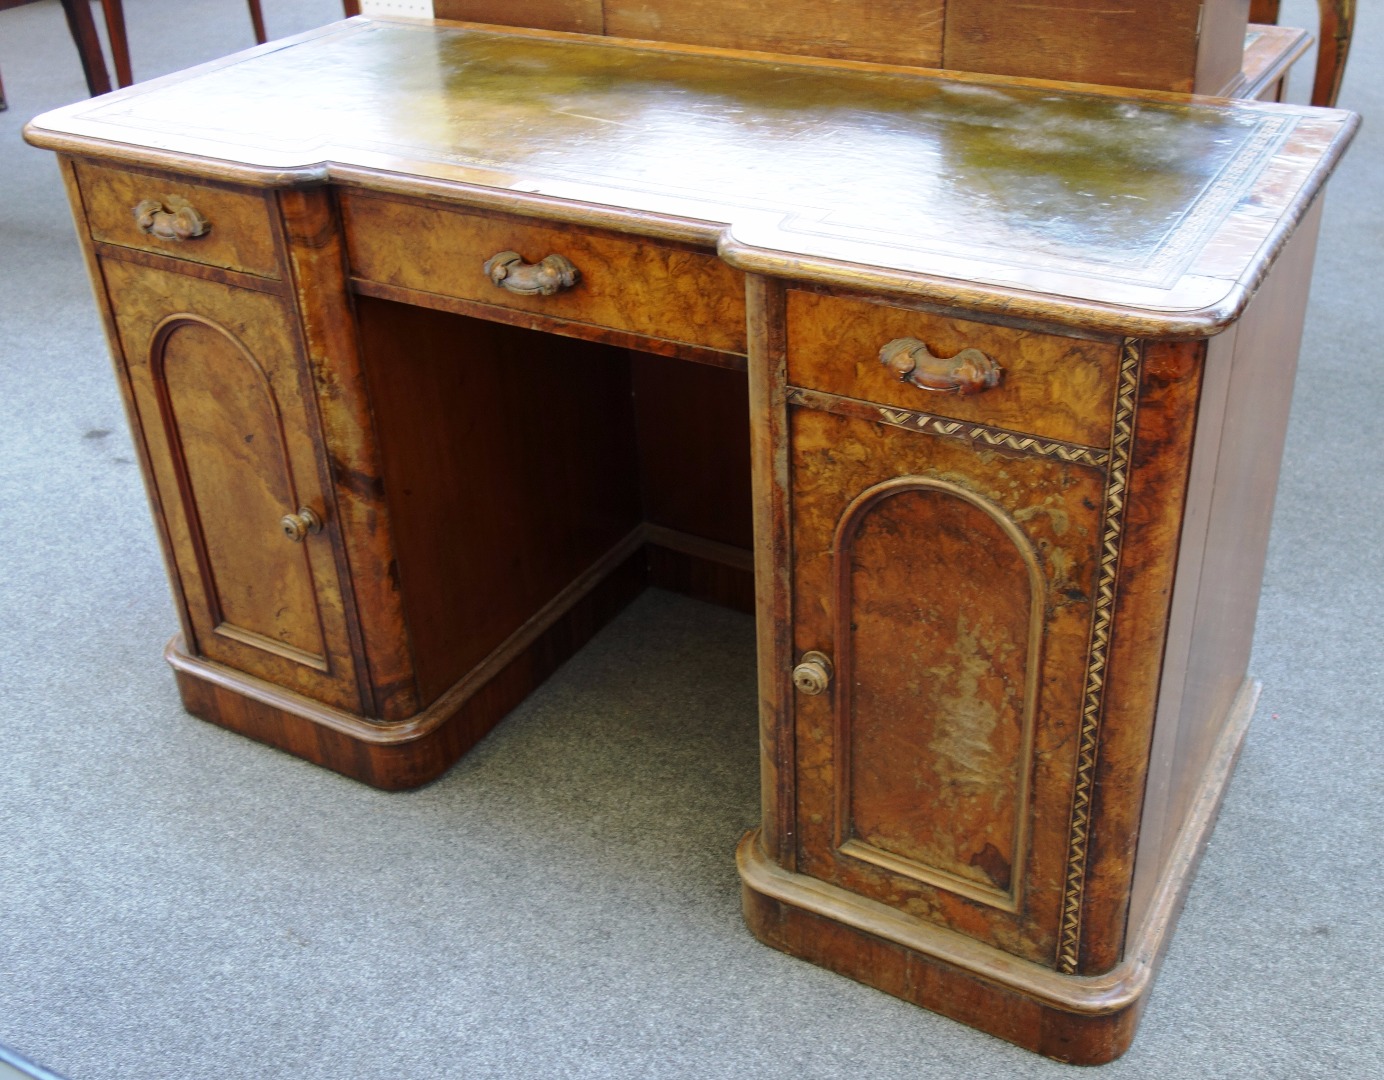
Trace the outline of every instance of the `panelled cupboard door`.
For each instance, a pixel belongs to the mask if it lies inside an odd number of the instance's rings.
[[[853,416],[796,406],[790,408],[794,576],[794,664],[813,651],[823,654],[833,670],[825,691],[813,695],[810,668],[795,682],[799,870],[1041,964],[1054,965],[1067,860],[1075,754],[1100,550],[1103,471],[1056,456],[1010,455]]]
[[[114,316],[190,629],[196,639],[188,644],[193,653],[344,709],[360,709],[333,544],[336,531],[321,484],[313,434],[312,403],[301,383],[293,320],[283,300],[273,295],[105,258],[101,264],[110,296],[116,297]]]

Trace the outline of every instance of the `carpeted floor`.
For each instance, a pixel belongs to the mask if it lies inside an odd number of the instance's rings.
[[[741,926],[732,846],[758,814],[751,620],[665,593],[649,592],[442,780],[413,794],[382,794],[185,716],[159,651],[175,624],[138,474],[53,159],[20,140],[24,119],[84,94],[57,0],[0,11],[0,62],[11,110],[0,114],[0,957],[0,1039],[74,1080],[432,1080],[436,1078],[1030,1078],[1068,1075],[1060,1066],[761,946]],[[1104,1075],[1178,1080],[1384,1077],[1384,771],[1381,752],[1384,633],[1384,423],[1384,133],[1384,13],[1364,4],[1341,103],[1368,117],[1329,197],[1253,663],[1266,688],[1241,764],[1133,1049]],[[240,0],[127,0],[136,74],[152,77],[251,44]],[[284,35],[338,17],[336,0],[267,0],[271,35]],[[1289,0],[1286,22],[1314,19],[1314,4]]]

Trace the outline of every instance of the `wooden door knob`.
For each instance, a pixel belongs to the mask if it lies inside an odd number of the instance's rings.
[[[308,535],[320,533],[322,526],[322,520],[310,507],[300,507],[297,513],[285,515],[280,522],[281,529],[286,537],[294,543],[301,543]]]
[[[793,670],[793,681],[795,686],[801,693],[812,696],[819,695],[827,689],[833,674],[833,668],[830,658],[821,652],[809,651],[803,655],[802,660]]]

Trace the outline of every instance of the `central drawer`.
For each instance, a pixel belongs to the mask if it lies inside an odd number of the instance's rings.
[[[343,191],[341,199],[352,273],[358,280],[534,314],[542,317],[743,355],[746,337],[743,275],[708,253],[667,243],[562,225]],[[526,269],[558,255],[576,269],[576,280],[547,295],[512,291],[488,276],[487,262],[508,251],[522,259],[514,284],[523,285]]]
[[[790,385],[878,404],[1093,447],[1109,447],[1120,360],[1120,343],[1080,339],[955,318],[858,299],[790,289],[787,293],[787,378]],[[928,389],[905,380],[881,361],[881,349],[891,342],[910,338],[938,358],[957,358],[966,349],[976,349],[1000,369],[994,386],[966,393]]]

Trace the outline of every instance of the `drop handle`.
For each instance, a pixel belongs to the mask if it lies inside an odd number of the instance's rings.
[[[828,687],[833,674],[833,666],[830,659],[826,654],[816,651],[804,652],[801,662],[793,669],[793,683],[797,690],[806,695],[813,696],[823,693]]]
[[[560,254],[551,254],[534,264],[525,263],[521,255],[513,251],[501,251],[484,262],[484,272],[492,283],[514,294],[550,296],[575,285],[581,278],[580,272],[572,262]]]
[[[195,239],[209,233],[211,226],[205,217],[188,201],[176,196],[165,196],[164,200],[150,199],[143,200],[134,207],[133,212],[137,227],[143,233],[163,240],[180,241]]]
[[[292,542],[300,543],[309,535],[314,535],[320,532],[322,528],[322,518],[309,507],[300,507],[297,513],[285,515],[280,521],[280,526],[285,537]]]
[[[894,339],[882,347],[879,354],[880,362],[897,374],[899,378],[923,390],[953,393],[963,396],[978,394],[998,386],[1003,378],[1003,369],[990,357],[976,348],[968,347],[949,358],[936,357],[922,340],[914,338]]]

